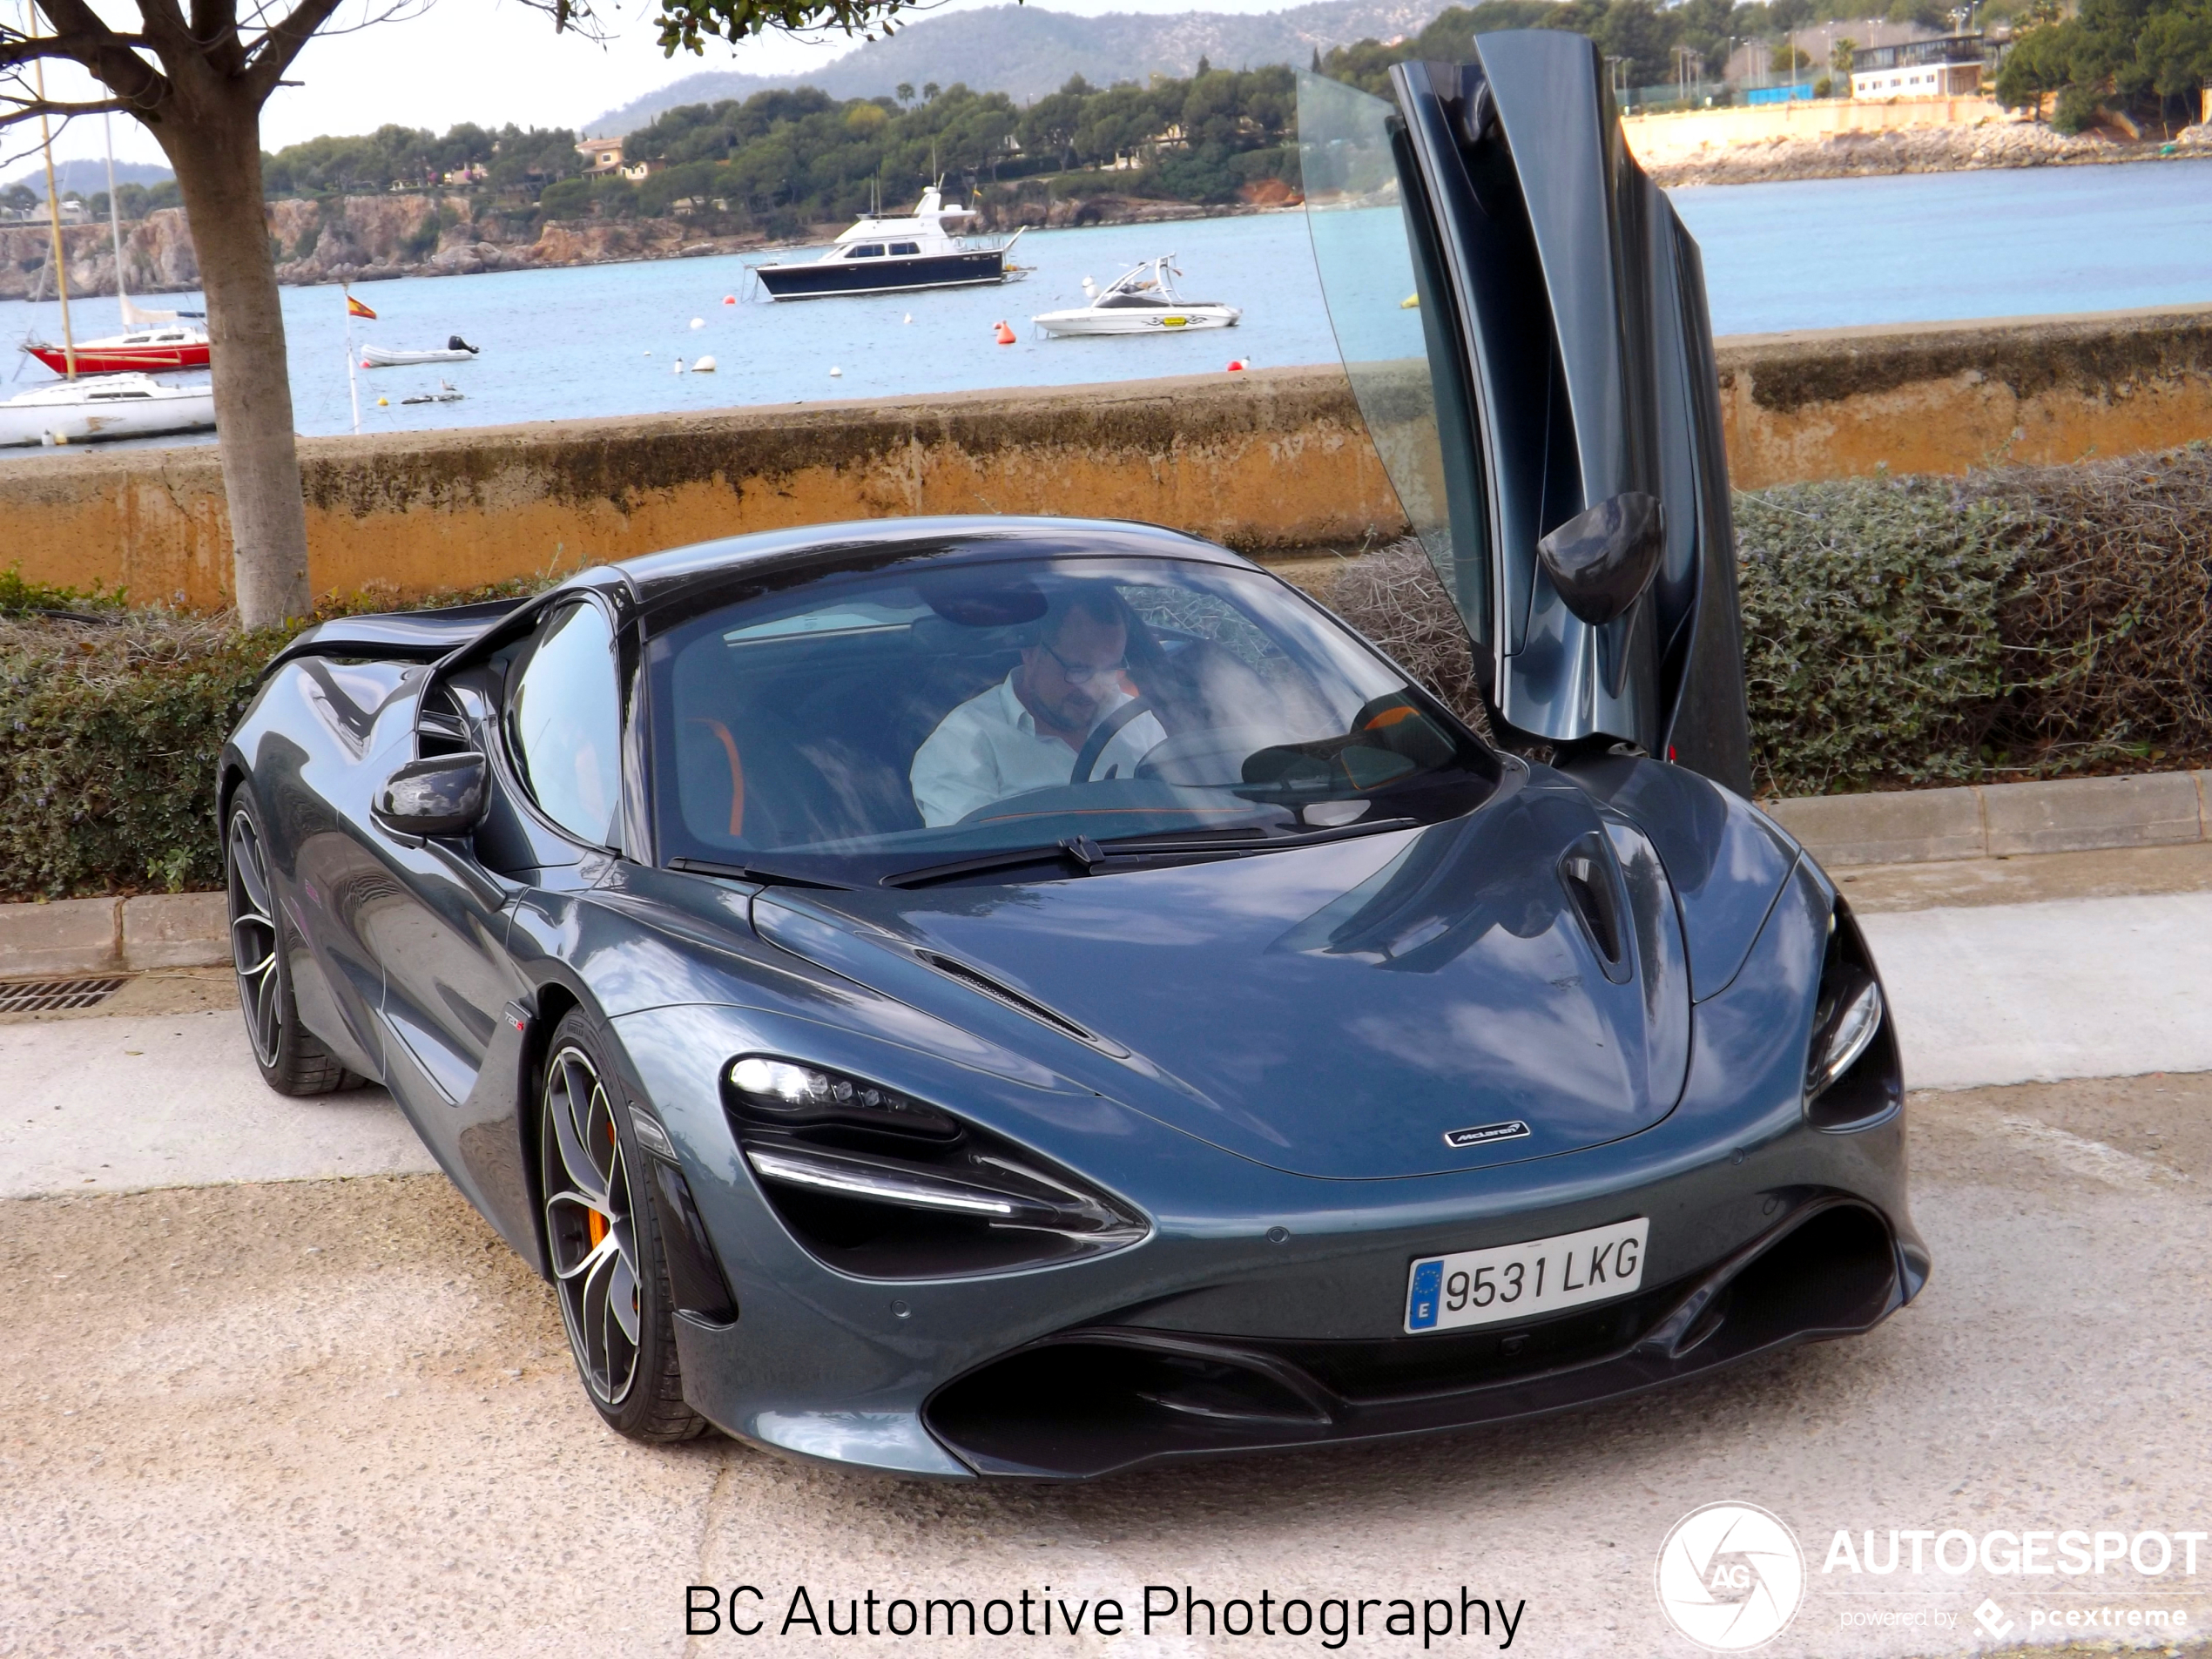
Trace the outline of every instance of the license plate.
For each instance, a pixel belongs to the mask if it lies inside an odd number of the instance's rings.
[[[1635,1291],[1641,1287],[1649,1221],[1641,1217],[1598,1228],[1504,1246],[1417,1259],[1412,1265],[1405,1323],[1406,1332],[1416,1333],[1526,1319]]]

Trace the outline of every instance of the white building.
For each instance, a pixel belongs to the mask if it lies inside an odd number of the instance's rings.
[[[1928,98],[1972,96],[1979,91],[1983,68],[1983,36],[1971,34],[1940,37],[1891,45],[1855,49],[1852,53],[1851,94],[1854,98]]]

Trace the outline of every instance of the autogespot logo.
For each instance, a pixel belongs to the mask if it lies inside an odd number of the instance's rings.
[[[1802,1602],[1805,1578],[1804,1558],[1793,1532],[1776,1516],[1755,1506],[1723,1501],[1702,1507],[1676,1523],[1661,1547],[1655,1578],[1659,1602],[1669,1621],[1685,1637],[1710,1651],[1734,1652],[1752,1649],[1775,1638],[1788,1626]]]

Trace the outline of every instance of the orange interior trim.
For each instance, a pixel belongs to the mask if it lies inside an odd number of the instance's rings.
[[[726,831],[732,837],[742,836],[745,800],[745,779],[739,750],[730,730],[720,721],[706,717],[692,717],[691,723],[705,725],[718,738],[725,752],[732,780],[731,800]]]
[[[1366,722],[1361,730],[1371,731],[1386,728],[1414,716],[1417,711],[1413,706],[1403,705],[1381,711]]]

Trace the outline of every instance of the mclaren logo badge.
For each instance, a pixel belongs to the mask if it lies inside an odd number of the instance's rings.
[[[1531,1132],[1527,1124],[1520,1119],[1445,1131],[1443,1138],[1453,1149],[1464,1149],[1496,1142],[1527,1136]]]

